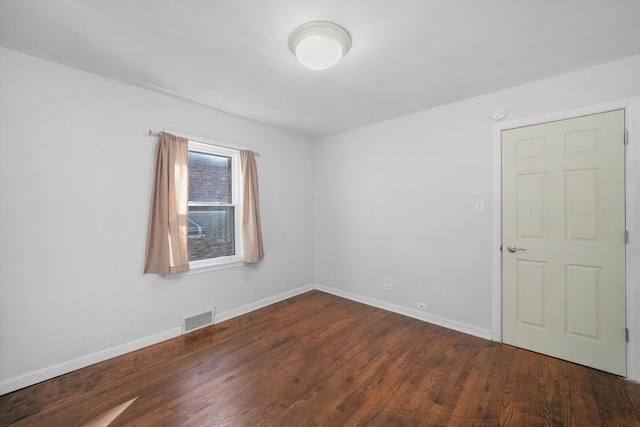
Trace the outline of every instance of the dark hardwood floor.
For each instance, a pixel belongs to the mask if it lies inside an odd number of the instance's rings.
[[[150,426],[335,426],[358,425],[402,426],[537,426],[541,425],[604,426],[640,426],[640,386],[610,374],[467,335],[316,291],[311,292],[208,328],[100,363],[0,397],[0,424],[20,426],[121,426],[125,425]]]

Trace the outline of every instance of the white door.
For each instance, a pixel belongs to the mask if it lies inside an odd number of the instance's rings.
[[[610,112],[509,130],[502,132],[502,178],[503,342],[509,344],[620,375],[626,376],[625,302],[625,219],[624,162],[624,109]]]

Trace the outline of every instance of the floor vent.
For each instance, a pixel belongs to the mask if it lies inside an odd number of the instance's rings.
[[[183,334],[208,326],[214,324],[214,318],[215,308],[211,309],[207,309],[204,311],[182,316],[182,323],[181,321],[182,329],[182,334]]]

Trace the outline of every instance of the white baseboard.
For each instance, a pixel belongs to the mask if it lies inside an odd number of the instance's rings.
[[[321,291],[351,300],[379,308],[410,317],[464,333],[485,339],[491,340],[491,330],[482,328],[477,326],[437,316],[431,314],[386,302],[358,295],[348,292],[318,284],[316,284],[315,289]]]
[[[485,339],[491,339],[491,331],[472,325],[444,318],[393,304],[354,294],[318,284],[310,284],[305,286],[254,302],[226,312],[216,314],[214,323],[220,323],[315,289],[358,302],[414,318]],[[116,357],[181,335],[181,328],[177,327],[169,330],[97,352],[55,365],[5,380],[0,381],[0,396],[25,387]]]
[[[316,287],[313,283],[290,291],[285,292],[239,307],[236,309],[218,314],[215,317],[215,324],[220,323],[265,307],[312,290]]]
[[[87,355],[45,368],[5,380],[0,381],[0,395],[6,394],[37,383],[113,358],[181,335],[181,328],[177,327],[169,330]],[[224,313],[216,314],[215,323],[222,322],[292,297],[315,289],[312,284],[289,291],[252,303]]]
[[[0,395],[6,394],[19,389],[80,369],[148,346],[179,336],[182,328],[178,327],[166,331],[113,347],[90,354],[45,368],[5,380],[0,382]]]

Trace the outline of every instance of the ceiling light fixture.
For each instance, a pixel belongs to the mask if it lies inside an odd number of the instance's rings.
[[[349,34],[341,27],[333,23],[321,21],[316,21],[303,24],[293,30],[288,39],[288,44],[291,51],[303,65],[311,69],[318,70],[324,70],[336,65],[349,50],[351,46],[351,40]]]

